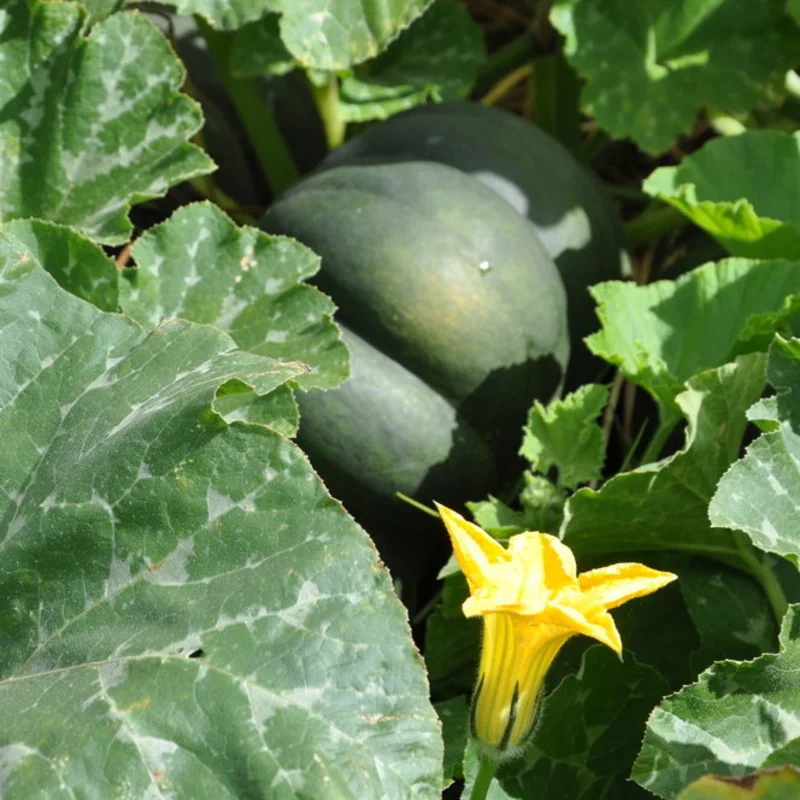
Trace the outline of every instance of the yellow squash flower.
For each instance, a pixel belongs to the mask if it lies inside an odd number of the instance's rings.
[[[622,563],[578,574],[572,551],[553,535],[531,532],[511,536],[507,549],[481,529],[452,510],[436,504],[453,544],[455,557],[468,582],[471,595],[462,606],[466,617],[483,616],[484,631],[478,681],[473,700],[471,714],[472,734],[485,753],[494,760],[504,760],[517,754],[533,727],[546,672],[561,647],[575,634],[584,634],[602,642],[621,655],[622,642],[609,610],[637,597],[648,595],[676,579],[674,574],[657,571],[636,563]]]

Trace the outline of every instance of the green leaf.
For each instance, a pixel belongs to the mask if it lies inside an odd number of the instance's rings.
[[[659,281],[642,287],[632,283],[610,282],[595,286],[590,290],[597,301],[602,330],[587,339],[587,344],[594,353],[619,367],[627,377],[647,390],[658,403],[663,423],[674,422],[680,413],[674,400],[686,381],[698,372],[723,365],[740,353],[768,349],[774,330],[797,319],[799,310],[796,297],[800,292],[800,263],[780,261],[753,261],[742,259],[727,259],[700,267],[674,281]]]
[[[567,488],[576,488],[579,484],[599,479],[605,456],[605,446],[602,429],[595,422],[607,403],[609,388],[603,385],[587,384],[562,400],[553,400],[546,408],[537,400],[529,413],[520,454],[530,461],[534,470],[544,474],[554,467],[558,469],[558,485]]]
[[[118,11],[123,7],[125,0],[81,0],[81,4],[88,13],[89,17],[92,22],[96,22],[104,19],[114,13]]]
[[[669,458],[611,478],[598,491],[582,488],[568,500],[562,537],[574,550],[586,555],[656,550],[693,552],[723,559],[738,559],[739,551],[735,538],[730,532],[711,528],[707,514],[708,505],[720,478],[737,456],[747,422],[744,412],[760,396],[765,383],[765,354],[758,353],[739,357],[735,363],[701,373],[688,381],[687,389],[675,399],[688,423],[684,448]]]
[[[279,17],[275,14],[268,14],[259,20],[243,26],[237,33],[233,42],[230,57],[230,69],[234,76],[243,78],[254,77],[265,74],[282,75],[292,71],[296,65],[293,58],[281,40],[279,30]]]
[[[800,554],[800,533],[798,529],[796,501],[800,487],[800,470],[797,465],[800,454],[800,339],[786,341],[777,336],[770,351],[767,376],[769,381],[778,391],[776,408],[780,425],[778,429],[764,434],[748,447],[745,457],[733,465],[720,482],[709,509],[709,516],[713,526],[745,531],[758,548],[786,556]]]
[[[457,694],[471,695],[479,656],[481,627],[479,619],[466,619],[461,608],[469,593],[463,573],[457,572],[444,579],[441,602],[428,619],[426,627],[424,654],[433,697],[447,697]]]
[[[213,170],[213,162],[198,148],[186,142],[203,124],[198,104],[176,91],[184,80],[185,70],[158,29],[138,13],[117,14],[95,26],[86,40],[80,35],[85,15],[76,4],[9,0],[0,23],[0,61],[3,65],[3,79],[0,83],[0,107],[5,109],[0,121],[0,221],[21,217],[35,217],[78,228],[96,240],[113,245],[128,240],[132,227],[126,216],[131,204],[165,194],[170,185]]]
[[[522,529],[545,532],[556,535],[562,525],[564,513],[565,493],[544,477],[525,471],[523,475],[523,487],[519,497],[523,510]]]
[[[318,272],[320,260],[311,250],[291,238],[269,235],[252,227],[239,227],[218,208],[211,203],[196,203],[179,209],[168,221],[147,231],[136,243],[131,251],[138,268],[124,271],[120,289],[120,305],[127,314],[146,327],[155,328],[164,318],[177,317],[218,327],[229,333],[242,349],[282,360],[301,361],[312,369],[295,379],[303,389],[336,387],[349,376],[349,356],[332,316],[336,306],[318,290],[301,282]]]
[[[118,307],[118,271],[114,262],[96,245],[83,235],[69,228],[40,220],[18,220],[10,221],[3,229],[25,244],[35,259],[45,266],[55,280],[66,290],[105,311],[114,312]]]
[[[640,664],[628,653],[622,662],[607,646],[595,645],[585,651],[579,672],[565,678],[543,702],[541,717],[534,734],[532,744],[519,759],[501,767],[493,782],[500,791],[488,797],[533,798],[540,800],[593,800],[644,797],[642,792],[626,784],[625,777],[636,755],[647,716],[668,690],[667,684],[655,670]],[[469,759],[465,764],[468,781],[474,780],[474,766]]]
[[[505,538],[523,531],[525,524],[524,514],[511,508],[500,500],[490,495],[486,501],[468,502],[466,506],[472,515],[475,523],[496,538]]]
[[[431,5],[432,0],[170,0],[180,14],[200,14],[215,28],[231,30],[260,20],[271,11],[280,14],[280,36],[285,46],[297,62],[305,68],[329,71],[341,70],[376,56],[409,25]]]
[[[797,690],[800,662],[800,606],[791,606],[784,620],[780,638],[781,650],[778,654],[769,654],[749,662],[720,662],[702,674],[698,682],[665,699],[650,717],[641,752],[634,766],[632,777],[642,786],[660,797],[673,799],[692,781],[707,773],[738,777],[760,767],[778,749],[786,745],[800,733],[800,694]]]
[[[694,560],[680,567],[680,579],[678,583],[690,615],[701,637],[701,649],[692,655],[693,674],[697,674],[715,661],[726,659],[749,659],[776,648],[777,634],[772,613],[765,594],[752,578],[740,571],[709,561]]]
[[[701,641],[697,630],[689,614],[682,594],[681,587],[685,566],[685,559],[677,560],[666,554],[661,555],[650,552],[641,554],[631,553],[630,561],[645,563],[652,568],[667,569],[679,574],[679,580],[653,594],[637,599],[635,603],[627,603],[613,612],[614,619],[626,649],[634,653],[639,663],[650,666],[662,675],[672,690],[676,690],[697,677],[697,671],[692,669]],[[592,560],[591,567],[608,565],[609,558]]]
[[[787,5],[789,14],[793,17],[796,22],[800,25],[800,0],[789,0]]]
[[[444,742],[444,767],[443,772],[445,780],[444,784],[445,788],[452,783],[453,779],[463,777],[462,765],[469,732],[469,705],[466,697],[462,695],[438,703],[434,706],[442,724],[442,735]]]
[[[740,778],[727,778],[715,776],[705,776],[694,782],[681,793],[678,800],[793,800],[800,796],[800,770],[787,766],[776,770],[755,772]]]
[[[438,0],[428,12],[410,26],[386,51],[342,81],[340,96],[340,113],[344,120],[354,122],[382,119],[430,100],[438,102],[460,100],[467,97],[477,77],[478,71],[486,56],[486,49],[481,28],[472,20],[467,10],[453,0]]]
[[[643,184],[644,191],[669,203],[710,234],[733,255],[755,258],[800,258],[800,133],[791,134],[767,130],[753,130],[734,137],[723,137],[712,141],[674,167],[660,167]]]
[[[714,0],[557,0],[551,12],[551,23],[566,37],[565,54],[574,67],[589,80],[582,94],[582,107],[616,138],[632,137],[643,149],[656,153],[668,149],[678,136],[689,131],[695,121],[698,110],[707,105],[723,108],[729,114],[748,112],[754,107],[776,104],[783,89],[785,71],[795,65],[800,39],[800,31],[785,13],[785,0]]]
[[[229,426],[212,409],[218,389],[240,381],[264,393],[294,376],[297,368],[236,349],[230,337],[214,328],[175,320],[149,333],[123,316],[104,313],[59,289],[20,242],[0,235],[0,352],[6,368],[0,372],[0,423],[6,456],[0,468],[0,597],[0,695],[4,798],[129,797],[349,797],[434,798],[440,796],[442,751],[439,728],[404,613],[366,535],[327,494],[298,447],[268,429],[239,423]]]

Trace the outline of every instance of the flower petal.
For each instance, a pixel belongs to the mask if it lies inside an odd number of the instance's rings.
[[[555,594],[565,589],[578,588],[575,560],[571,550],[556,537],[544,533],[528,532],[509,537],[508,551],[513,563],[520,566],[521,591],[519,595],[519,602],[529,605],[533,608],[539,607],[547,594]]]
[[[621,638],[611,615],[606,612],[595,614],[590,617],[585,616],[573,607],[551,602],[540,617],[545,624],[565,628],[577,634],[582,634],[595,639],[607,645],[619,655],[622,651],[622,645]]]
[[[579,583],[586,602],[590,605],[599,605],[606,609],[612,609],[632,599],[650,594],[678,578],[671,573],[654,570],[638,563],[620,563],[606,567],[585,572],[579,576]]]
[[[469,584],[470,590],[473,594],[488,582],[492,564],[509,561],[509,556],[504,547],[478,526],[466,520],[455,511],[436,503],[437,508],[450,536],[456,559]]]

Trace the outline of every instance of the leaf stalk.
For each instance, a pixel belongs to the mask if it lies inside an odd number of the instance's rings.
[[[214,30],[201,16],[195,15],[196,23],[206,42],[210,53],[224,86],[234,105],[266,179],[274,195],[278,195],[297,180],[298,172],[290,152],[274,119],[266,105],[258,86],[253,79],[242,79],[234,77],[230,70],[230,60],[233,38],[231,33]]]

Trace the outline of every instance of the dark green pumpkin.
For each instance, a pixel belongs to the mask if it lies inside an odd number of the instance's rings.
[[[281,197],[266,214],[261,225],[270,232],[291,235],[323,256],[317,284],[333,298],[353,356],[353,377],[341,389],[298,396],[301,412],[300,444],[335,495],[375,535],[387,563],[396,567],[402,557],[395,532],[402,526],[424,527],[424,516],[415,511],[409,519],[394,495],[399,490],[427,503],[434,499],[452,504],[481,497],[506,475],[519,445],[522,423],[534,398],[548,400],[559,388],[568,353],[564,290],[557,271],[532,225],[482,184],[452,168],[434,163],[407,163],[331,168],[307,178]],[[394,531],[383,538],[376,526]],[[404,536],[401,551],[415,538]]]
[[[503,110],[474,103],[448,103],[418,107],[379,124],[332,153],[322,167],[332,167],[361,160],[428,160],[455,167],[489,186],[531,221],[558,268],[567,292],[571,350],[567,387],[572,388],[595,379],[603,365],[591,357],[581,339],[599,328],[588,286],[601,281],[620,278],[623,258],[621,224],[612,202],[595,176],[555,139],[526,120]]]

